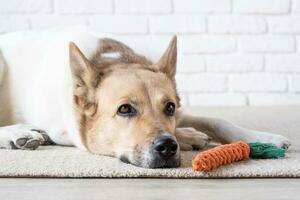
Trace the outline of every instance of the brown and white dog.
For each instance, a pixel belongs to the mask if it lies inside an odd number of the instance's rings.
[[[180,112],[180,100],[176,91],[175,75],[176,71],[177,44],[176,37],[172,39],[167,49],[158,62],[154,63],[145,57],[136,53],[130,48],[124,44],[112,39],[96,37],[87,27],[68,28],[37,32],[24,32],[0,35],[0,147],[4,148],[29,150],[36,149],[39,145],[48,144],[50,140],[58,145],[73,145],[87,150],[92,153],[116,157],[125,162],[148,168],[176,167],[180,165],[180,150],[191,150],[193,146],[200,148],[206,146],[209,136],[225,143],[241,140],[248,142],[260,141],[272,143],[279,147],[288,148],[291,144],[285,137],[269,133],[244,129],[221,119],[207,118],[185,115]],[[201,134],[200,131],[208,135]]]

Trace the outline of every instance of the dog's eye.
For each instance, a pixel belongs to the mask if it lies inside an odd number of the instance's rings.
[[[168,102],[165,107],[164,109],[164,113],[168,116],[173,116],[175,112],[175,104],[172,102]]]
[[[117,113],[119,115],[125,117],[131,117],[135,115],[136,113],[136,109],[134,108],[129,104],[124,104],[120,106],[119,107]]]

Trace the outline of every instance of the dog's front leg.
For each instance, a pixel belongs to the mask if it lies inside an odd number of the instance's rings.
[[[194,149],[201,149],[205,147],[208,143],[210,139],[206,134],[200,132],[193,128],[189,127],[190,128],[176,128],[176,130],[175,135],[180,147],[180,150],[186,151],[190,151]]]
[[[0,127],[0,148],[15,149],[33,150],[37,148],[41,145],[51,144],[52,143],[48,135],[44,131],[37,128],[33,126],[25,124],[17,124],[15,125]]]
[[[291,143],[288,139],[283,136],[266,132],[259,131],[253,130],[248,129],[237,126],[225,120],[216,118],[211,118],[199,117],[188,115],[183,115],[181,120],[178,125],[178,127],[192,127],[198,130],[207,134],[213,138],[223,143],[229,143],[240,140],[247,142],[247,143],[252,142],[260,142],[271,143],[277,146],[283,148],[288,149]]]

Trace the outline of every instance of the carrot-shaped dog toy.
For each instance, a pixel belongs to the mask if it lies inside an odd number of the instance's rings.
[[[284,157],[285,153],[285,149],[275,147],[274,145],[265,143],[250,143],[248,144],[242,141],[239,141],[234,143],[222,145],[208,150],[200,153],[196,156],[192,162],[192,166],[195,171],[209,171],[223,165],[229,164],[238,161],[245,160],[249,158],[249,156],[253,158],[273,158]]]

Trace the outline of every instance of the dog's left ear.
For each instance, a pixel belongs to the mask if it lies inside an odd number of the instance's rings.
[[[173,80],[174,80],[176,72],[177,58],[177,36],[174,36],[170,42],[168,47],[166,51],[165,51],[163,55],[158,62],[154,66],[156,69],[164,73],[170,78]]]

